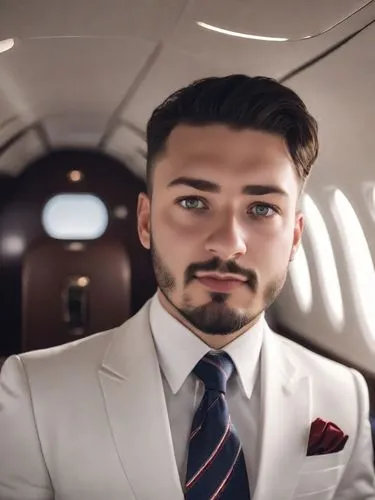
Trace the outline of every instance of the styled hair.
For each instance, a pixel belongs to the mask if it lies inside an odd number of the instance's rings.
[[[298,177],[303,185],[310,173],[311,168],[318,154],[318,128],[316,120],[309,113],[301,98],[291,89],[268,77],[253,77],[239,74],[222,77],[210,77],[199,80],[173,93],[153,111],[147,126],[147,187],[151,195],[153,171],[157,157],[164,153],[169,135],[176,126],[182,124],[197,126],[216,124],[222,124],[238,130],[250,129],[277,134],[285,140]]]

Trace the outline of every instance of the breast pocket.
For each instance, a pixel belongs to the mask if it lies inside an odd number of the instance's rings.
[[[344,472],[343,454],[340,451],[339,453],[324,455],[319,455],[305,458],[302,466],[299,472],[297,486],[294,497],[296,499],[317,500],[331,500]]]

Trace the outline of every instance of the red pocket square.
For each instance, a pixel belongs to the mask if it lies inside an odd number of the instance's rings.
[[[336,425],[332,422],[327,422],[318,417],[311,425],[308,445],[307,456],[329,454],[339,452],[344,448],[349,436],[344,434],[344,432]]]

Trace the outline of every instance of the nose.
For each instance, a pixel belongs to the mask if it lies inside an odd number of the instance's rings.
[[[247,248],[243,232],[236,218],[231,215],[220,221],[218,225],[211,233],[206,242],[206,250],[217,257],[224,261],[232,259],[237,259],[246,254]]]

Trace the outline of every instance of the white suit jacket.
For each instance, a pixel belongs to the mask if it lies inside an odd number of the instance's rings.
[[[149,301],[135,316],[118,328],[58,347],[10,357],[5,363],[0,374],[0,500],[183,500],[183,493],[176,465],[160,370],[149,323]],[[266,327],[261,357],[261,398],[262,402],[261,447],[258,475],[251,500],[354,500],[375,499],[374,477],[367,388],[363,377],[357,372],[325,359],[277,335]],[[307,457],[306,452],[311,421],[318,417],[335,423],[350,437],[344,449],[338,453]]]

